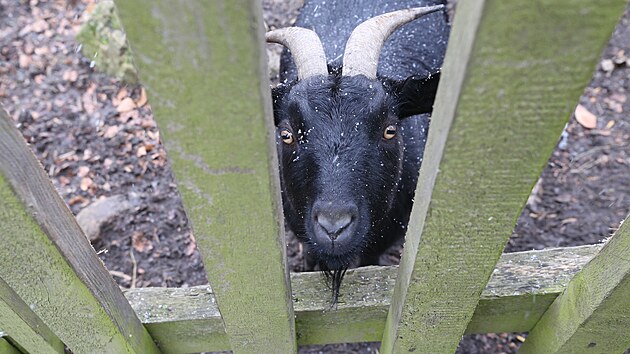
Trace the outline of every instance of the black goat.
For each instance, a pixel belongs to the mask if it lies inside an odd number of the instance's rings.
[[[411,208],[428,129],[428,114],[432,109],[449,30],[442,1],[343,1],[328,0],[306,2],[294,27],[267,32],[267,41],[284,44],[291,51],[283,53],[281,69],[282,84],[273,90],[275,120],[285,216],[291,229],[301,241],[307,244],[307,259],[318,265],[332,279],[333,303],[337,301],[340,283],[347,268],[358,265],[378,264],[379,255],[405,234]]]

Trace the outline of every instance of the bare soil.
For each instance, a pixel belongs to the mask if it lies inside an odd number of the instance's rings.
[[[124,86],[117,80],[95,71],[89,59],[82,56],[74,39],[84,11],[95,0],[0,0],[0,102],[9,113],[48,173],[58,191],[75,214],[99,198],[116,195],[132,195],[140,200],[138,206],[107,224],[93,245],[121,288],[155,286],[186,287],[208,283],[158,131],[140,86]],[[610,236],[630,210],[630,66],[621,60],[630,56],[630,13],[627,9],[606,49],[590,83],[579,102],[598,117],[595,129],[586,129],[572,117],[523,212],[506,248],[507,252],[597,243]],[[525,334],[504,334],[468,336],[462,341],[458,353],[515,353]],[[301,1],[263,0],[265,19],[270,27],[289,26]],[[378,342],[304,347],[302,353],[378,353]],[[302,271],[301,251],[293,239],[288,252],[292,271]],[[398,248],[382,261],[388,264],[397,263]]]

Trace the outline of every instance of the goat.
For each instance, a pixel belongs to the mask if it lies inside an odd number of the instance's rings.
[[[321,269],[331,281],[333,304],[337,303],[340,285],[347,268],[358,265],[378,264],[380,254],[405,235],[428,131],[428,115],[432,109],[449,31],[449,27],[443,1],[384,1],[375,7],[374,1],[347,1],[328,0],[306,2],[295,26],[267,32],[265,40],[286,46],[281,61],[281,84],[272,90],[284,211],[289,227],[307,247],[307,260]]]

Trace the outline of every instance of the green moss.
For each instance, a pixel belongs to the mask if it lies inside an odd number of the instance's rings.
[[[594,2],[587,0],[550,0],[518,2],[497,0],[466,1],[459,4],[445,62],[420,179],[401,266],[401,271],[382,347],[383,352],[454,352],[476,308],[481,291],[488,280],[531,190],[549,157],[566,122],[570,116],[625,5],[626,0],[610,0]]]
[[[118,78],[127,84],[134,84],[138,82],[137,72],[133,64],[133,59],[126,40],[126,36],[116,12],[114,4],[112,0],[101,0],[94,7],[88,18],[75,38],[82,45],[82,52],[85,57],[92,61],[96,69]]]
[[[145,86],[168,152],[209,278],[215,292],[234,351],[251,352],[255,348],[288,353],[295,350],[294,320],[291,306],[289,285],[283,259],[284,247],[281,234],[277,167],[272,132],[273,126],[263,44],[260,5],[258,1],[120,0],[117,4]]]

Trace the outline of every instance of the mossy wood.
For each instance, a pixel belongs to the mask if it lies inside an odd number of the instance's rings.
[[[14,346],[8,341],[7,342],[6,338],[1,337],[1,331],[0,334],[0,353],[7,354],[24,354]]]
[[[503,254],[490,281],[481,295],[481,300],[466,331],[472,333],[527,331],[531,329],[554,300],[562,291],[573,275],[597,253],[602,245]],[[348,271],[341,290],[342,296],[337,309],[330,309],[329,293],[320,273],[292,273],[293,296],[298,341],[300,345],[371,341],[377,341],[381,338],[397,274],[397,267],[367,267]],[[178,353],[224,350],[230,348],[212,290],[208,285],[188,289],[164,288],[129,289],[125,294],[136,312],[165,353]]]
[[[623,353],[630,347],[630,217],[628,217],[600,252],[573,277],[562,294],[556,299],[530,333],[519,353]]]
[[[229,338],[230,346],[236,353],[255,352],[289,353],[296,351],[294,321],[288,272],[285,266],[285,253],[274,130],[264,44],[261,6],[259,0],[218,1],[158,0],[121,0],[116,3],[139,69],[141,80],[147,89],[153,111],[164,138],[165,144],[209,279],[213,287]]]
[[[23,139],[6,112],[0,108],[0,226],[0,276],[49,328],[75,353],[93,352],[142,353],[154,353],[158,351],[149,334],[135,315],[128,302],[98,257],[70,211],[57,193],[46,173]]]
[[[454,352],[472,316],[484,286],[488,280],[532,188],[541,172],[594,69],[598,58],[626,4],[626,0],[556,0],[522,1],[482,0],[460,2],[456,13],[432,120],[431,127],[400,270],[381,350],[385,353],[397,352],[440,353]]]
[[[64,345],[44,323],[14,291],[0,277],[0,338],[4,335],[8,337],[25,352],[30,353],[53,353],[64,354]],[[0,353],[6,353],[2,349],[2,345],[0,343]]]

